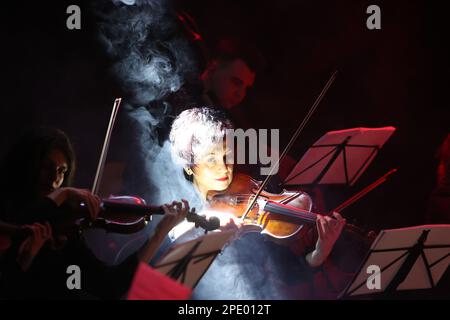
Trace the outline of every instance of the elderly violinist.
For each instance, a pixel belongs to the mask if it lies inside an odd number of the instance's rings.
[[[170,138],[174,159],[180,166],[180,170],[184,170],[185,175],[205,203],[205,208],[208,208],[208,192],[226,190],[233,180],[233,164],[226,162],[228,151],[224,142],[225,129],[233,127],[231,123],[223,112],[215,108],[204,107],[190,109],[182,112],[173,123]],[[310,267],[314,268],[322,265],[332,251],[333,247],[343,228],[345,221],[339,214],[335,213],[335,219],[319,215],[316,224],[316,231],[311,239],[316,244],[308,243],[303,245],[303,249],[312,248],[307,252],[299,253]],[[244,247],[236,248],[232,247],[228,252],[234,251],[235,258],[229,260],[236,264],[236,268],[243,268],[251,262],[246,259],[242,260]],[[217,297],[226,299],[243,298],[272,298],[272,296],[244,295],[237,293],[233,294],[232,289],[223,290]],[[192,226],[188,222],[183,222],[172,230],[173,238],[182,237],[189,233]],[[231,222],[239,226],[240,220],[226,212],[220,213],[214,212],[221,220],[221,225],[224,226]],[[261,245],[262,238],[260,242],[254,242],[249,250],[249,260],[254,259],[253,263],[257,265],[256,254],[264,250],[256,247]],[[200,294],[199,298],[206,298],[212,292],[207,290],[204,296]],[[302,200],[306,206],[310,200],[307,195]],[[255,276],[257,268],[262,266],[256,266],[250,273]],[[219,262],[215,265],[225,266],[226,262]],[[227,281],[225,277],[221,277],[220,282]],[[235,289],[241,285],[236,285],[236,280],[233,285]],[[213,277],[213,272],[209,271],[208,276]],[[203,287],[201,282],[199,287],[206,288],[206,283]],[[306,233],[309,228],[304,228]],[[219,260],[224,258],[219,256]]]

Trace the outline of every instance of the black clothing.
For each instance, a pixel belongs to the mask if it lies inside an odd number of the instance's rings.
[[[24,273],[16,263],[15,250],[11,250],[5,260],[0,278],[0,298],[7,299],[80,299],[92,298],[99,299],[120,299],[128,290],[138,263],[136,255],[132,255],[119,265],[115,266],[106,266],[98,260],[81,241],[71,241],[67,243],[63,249],[55,250],[47,246],[42,249],[34,260],[29,270]],[[72,273],[67,273],[67,268],[72,265],[77,265],[80,269],[81,290],[67,288],[67,281]]]
[[[21,243],[16,243],[3,257],[0,267],[0,298],[13,299],[84,299],[89,298],[112,299],[119,299],[126,293],[138,264],[137,254],[132,255],[119,265],[115,266],[107,266],[98,260],[90,250],[85,245],[83,239],[78,236],[72,236],[61,249],[53,249],[48,242],[39,252],[26,272],[22,271],[16,261],[18,248]],[[40,199],[33,205],[24,206],[25,209],[16,208],[18,215],[14,218],[11,214],[7,215],[10,221],[19,224],[28,224],[36,222],[54,221],[68,215],[50,199],[45,197]],[[79,266],[81,273],[81,290],[67,288],[67,280],[72,274],[67,272],[67,268],[72,265]]]

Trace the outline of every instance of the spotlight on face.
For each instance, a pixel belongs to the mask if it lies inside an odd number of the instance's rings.
[[[233,178],[233,164],[225,162],[230,151],[225,148],[224,144],[217,144],[210,149],[206,154],[198,158],[192,170],[195,184],[199,190],[208,191],[212,190],[217,191],[222,191],[228,188]]]

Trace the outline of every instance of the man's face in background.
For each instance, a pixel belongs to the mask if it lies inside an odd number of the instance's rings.
[[[233,108],[234,107],[242,102],[246,96],[248,89],[253,86],[255,79],[255,74],[243,60],[239,59],[237,59],[230,61],[217,61],[209,67],[203,80],[207,91],[213,93],[221,106],[227,109]]]

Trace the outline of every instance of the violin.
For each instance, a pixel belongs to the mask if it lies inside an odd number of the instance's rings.
[[[300,232],[306,225],[315,225],[317,218],[317,213],[312,212],[312,202],[310,197],[302,191],[293,191],[283,190],[280,194],[275,194],[264,191],[260,193],[259,198],[250,209],[245,217],[244,214],[254,198],[260,182],[245,174],[237,174],[228,188],[221,192],[212,192],[208,194],[211,210],[230,213],[241,220],[244,232],[258,232],[264,235],[268,235],[270,240],[282,245],[290,245],[290,240],[295,237],[303,237],[308,233]],[[372,231],[368,232],[355,225],[346,223],[330,257],[336,267],[335,271],[342,277],[346,277],[356,271],[376,237],[376,233]],[[349,205],[351,201],[347,201],[343,204]],[[340,209],[346,207],[341,204]],[[359,198],[360,194],[352,199]],[[332,215],[329,213],[321,215]]]
[[[162,206],[152,206],[146,205],[144,200],[140,198],[131,196],[119,196],[101,200],[101,209],[97,219],[93,221],[87,218],[87,209],[85,204],[81,203],[79,210],[68,210],[59,218],[52,221],[48,221],[52,227],[54,235],[62,235],[69,236],[82,234],[83,231],[89,228],[99,228],[109,232],[123,234],[133,234],[143,229],[152,218],[152,215],[161,215],[165,214]],[[31,231],[27,227],[6,223],[0,222],[0,252],[9,248],[12,242],[24,240],[27,236],[31,235]],[[212,216],[208,219],[204,216],[197,214],[194,207],[186,214],[186,220],[195,223],[195,227],[203,228],[206,232],[220,228],[220,222],[218,218]]]
[[[296,235],[306,224],[315,225],[318,214],[311,211],[313,203],[310,197],[305,193],[301,191],[292,191],[284,190],[278,194],[271,193],[263,190],[254,204],[248,211],[248,214],[244,216],[249,204],[254,200],[257,191],[262,183],[245,174],[238,173],[228,188],[221,192],[213,191],[208,193],[208,198],[212,211],[228,212],[241,219],[243,225],[247,225],[255,228],[254,230],[277,239],[285,239]],[[346,224],[344,228],[353,233],[360,234],[361,238],[365,238],[363,230],[356,226],[351,224]],[[373,235],[366,239],[371,242],[375,236]],[[330,216],[332,212],[323,214]],[[346,205],[351,204],[347,200]],[[340,209],[345,208],[341,204]],[[353,199],[361,197],[353,197]]]
[[[145,200],[141,198],[133,196],[117,196],[103,199],[100,206],[101,210],[96,220],[92,221],[87,218],[83,211],[84,217],[78,220],[78,225],[80,229],[89,228],[101,228],[108,232],[127,234],[131,234],[142,230],[152,218],[152,215],[161,215],[165,214],[162,206],[152,206],[146,205]],[[196,214],[196,208],[191,208],[187,214],[186,219],[187,221],[195,223],[195,227],[200,227],[207,231],[211,231],[220,228],[220,222],[215,216],[208,219],[204,216]],[[84,208],[87,207],[82,203],[79,207]]]
[[[259,228],[261,232],[279,239],[288,238],[296,234],[302,229],[303,223],[314,223],[317,219],[317,214],[310,212],[312,205],[311,201],[307,205],[304,200],[300,202],[302,192],[289,192],[285,190],[279,195],[272,194],[264,190],[273,174],[275,174],[274,170],[289,151],[328,90],[336,77],[337,70],[331,76],[316,99],[305,117],[281,154],[275,165],[272,166],[265,180],[260,183],[248,176],[244,175],[236,175],[230,185],[225,191],[220,193],[214,192],[207,195],[213,210],[225,210],[231,213],[240,219],[243,224]]]
[[[69,208],[69,212],[75,211],[75,215],[70,216],[69,221],[66,220],[54,226],[58,230],[63,230],[66,228],[74,228],[79,232],[86,228],[100,228],[110,232],[125,234],[130,234],[135,233],[143,229],[150,220],[152,215],[157,214],[164,214],[163,206],[150,206],[146,205],[145,200],[135,196],[113,196],[101,201],[101,210],[95,221],[92,221],[87,218],[87,209],[86,204],[81,203],[79,208]],[[100,157],[92,189],[92,194],[99,194],[99,189],[106,161],[106,157],[109,147],[112,132],[122,99],[117,97],[114,102]],[[200,227],[208,231],[214,230],[220,227],[220,221],[215,217],[210,217],[208,221],[204,216],[198,215],[193,207],[188,213],[186,217],[187,221],[194,222],[196,227]]]
[[[239,173],[234,177],[232,182],[228,188],[222,192],[210,191],[207,196],[211,207],[210,210],[214,211],[227,212],[242,220],[243,224],[259,228],[262,234],[266,234],[279,239],[288,238],[298,233],[302,228],[304,223],[315,223],[317,215],[311,212],[312,202],[308,195],[304,192],[283,190],[280,194],[276,194],[265,191],[262,191],[254,205],[250,209],[247,215],[244,217],[245,210],[256,195],[256,191],[262,183],[245,174]]]

